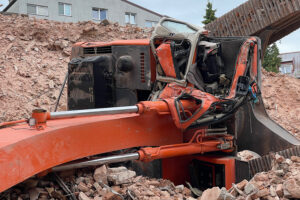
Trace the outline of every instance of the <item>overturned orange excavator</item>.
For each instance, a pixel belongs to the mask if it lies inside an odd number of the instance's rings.
[[[214,186],[230,188],[231,184],[245,178],[249,178],[255,173],[269,168],[270,160],[266,155],[271,151],[287,155],[300,155],[299,142],[296,138],[270,119],[266,113],[260,93],[261,79],[261,50],[260,39],[255,37],[208,37],[206,30],[183,22],[168,18],[162,18],[156,27],[150,40],[138,40],[116,41],[107,43],[95,42],[78,43],[74,45],[67,75],[68,85],[68,111],[48,112],[42,109],[34,110],[31,118],[13,122],[3,123],[0,132],[0,193],[34,175],[43,175],[51,172],[114,163],[124,163],[144,175],[170,179],[177,184],[189,181],[195,187],[202,189]],[[246,162],[236,157],[237,152],[246,149],[252,151],[263,157]]]

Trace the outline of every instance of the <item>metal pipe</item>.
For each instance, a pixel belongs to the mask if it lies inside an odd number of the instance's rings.
[[[93,166],[101,165],[111,163],[115,163],[133,160],[138,160],[140,156],[139,153],[131,153],[127,154],[111,156],[103,158],[94,159],[86,161],[80,162],[75,163],[65,164],[52,168],[52,171],[62,171],[74,169],[83,168]]]
[[[227,127],[223,127],[225,128],[219,128],[207,129],[206,132],[222,132],[227,131]]]
[[[61,88],[60,91],[59,95],[57,99],[55,107],[54,112],[56,112],[59,104],[59,102],[61,98],[63,91],[64,88],[69,76],[68,71],[65,76],[65,78]]]
[[[117,114],[130,113],[137,113],[138,111],[138,106],[135,105],[133,106],[116,107],[106,108],[91,109],[81,110],[68,111],[52,112],[50,114],[50,119],[55,119],[66,118],[82,116],[101,115]]]
[[[227,133],[227,131],[223,131],[225,132],[209,132],[205,134],[208,136],[216,136],[221,135],[219,136],[223,135],[226,135]]]

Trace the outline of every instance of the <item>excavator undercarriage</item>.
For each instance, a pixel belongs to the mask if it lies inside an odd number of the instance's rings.
[[[13,122],[3,123],[0,132],[0,179],[6,181],[0,183],[1,192],[34,175],[44,175],[52,171],[60,171],[104,164],[125,162],[141,174],[170,179],[177,184],[189,181],[193,186],[202,189],[214,186],[230,188],[232,183],[253,176],[253,173],[268,169],[270,160],[264,157],[249,162],[241,161],[236,155],[238,151],[249,150],[265,157],[271,151],[281,151],[288,155],[299,155],[298,140],[268,117],[260,95],[261,77],[261,50],[260,39],[255,37],[208,37],[207,31],[186,23],[164,17],[156,27],[150,40],[118,41],[107,43],[92,42],[75,44],[72,50],[72,58],[69,64],[68,77],[68,111],[48,112],[42,109],[34,110],[30,119]]]

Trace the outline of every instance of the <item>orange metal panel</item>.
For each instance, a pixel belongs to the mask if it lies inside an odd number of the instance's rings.
[[[230,99],[231,99],[235,97],[236,93],[236,89],[238,81],[239,76],[244,76],[246,70],[248,57],[249,51],[250,46],[254,45],[254,42],[256,42],[256,38],[252,37],[249,39],[247,39],[247,40],[242,46],[237,59],[236,67],[236,71],[233,78],[231,87],[229,95],[225,98]]]
[[[172,181],[175,185],[186,184],[186,180],[188,182],[190,182],[189,165],[189,164],[194,158],[194,156],[181,156],[183,157],[178,157],[172,158],[162,159],[162,178],[167,179]]]
[[[156,50],[158,59],[162,67],[164,72],[167,77],[171,77],[176,78],[176,74],[174,66],[173,58],[171,50],[171,47],[169,43],[162,43]]]
[[[1,192],[22,181],[38,173],[63,163],[88,156],[123,149],[140,146],[158,146],[178,143],[182,143],[182,133],[176,128],[170,115],[159,115],[155,112],[149,112],[145,115],[133,114],[122,114],[103,116],[84,117],[55,120],[48,120],[47,127],[43,130],[38,130],[30,128],[26,125],[19,125],[7,128],[0,129],[0,178],[1,182],[0,187]]]
[[[162,161],[162,174],[164,179],[168,179],[174,182],[175,185],[184,184],[187,180],[189,183],[190,179],[189,168],[189,163],[193,160],[195,159],[209,163],[215,164],[219,164],[224,165],[225,169],[225,185],[226,189],[230,189],[232,187],[232,183],[235,183],[235,161],[234,157],[229,157],[213,156],[209,155],[203,156],[193,155],[191,156],[187,156],[179,157],[164,159]]]
[[[252,60],[252,64],[251,68],[250,75],[253,80],[256,80],[258,71],[258,66],[257,68],[258,64],[258,45],[256,44],[254,48],[253,56]]]
[[[234,157],[228,157],[222,156],[224,157],[218,156],[197,156],[196,159],[207,162],[215,164],[220,164],[224,165],[225,169],[225,185],[226,189],[230,189],[232,187],[232,183],[235,183],[235,161]]]

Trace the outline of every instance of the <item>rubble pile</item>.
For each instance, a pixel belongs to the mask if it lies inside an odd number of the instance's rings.
[[[297,137],[300,138],[300,80],[287,75],[277,74],[273,72],[268,72],[263,69],[262,84],[262,95],[265,105],[267,111],[271,118],[287,130],[292,133]]]
[[[95,170],[93,174],[90,169],[85,171],[79,170],[75,173],[75,171],[68,171],[60,173],[59,176],[64,184],[69,188],[70,192],[68,195],[55,181],[40,179],[30,179],[2,194],[2,197],[8,199],[16,199],[20,200],[25,199],[35,200],[54,199],[64,200],[71,195],[80,200],[113,200],[136,199],[147,199],[151,200],[168,199],[192,199],[190,190],[182,185],[175,186],[173,183],[167,180],[159,179],[152,179],[140,176],[136,176],[135,172],[127,169],[126,167],[122,167],[108,168],[104,165]]]
[[[123,166],[110,168],[105,165],[98,167],[94,171],[88,168],[80,170],[73,170],[61,172],[57,174],[51,174],[42,178],[31,178],[5,192],[0,194],[0,199],[35,200],[41,200],[52,199],[65,200],[72,196],[76,199],[83,200],[125,200],[129,199],[148,200],[170,199],[181,200],[196,200],[195,194],[201,196],[196,199],[198,200],[273,200],[300,199],[300,157],[292,156],[289,160],[277,154],[273,155],[272,168],[270,171],[256,174],[250,181],[244,180],[239,183],[233,185],[231,189],[214,187],[203,192],[194,192],[195,188],[188,188],[183,185],[179,185],[175,186],[171,181],[162,179],[154,179],[141,176],[137,176],[135,171],[132,171]],[[248,151],[243,153],[250,155]]]
[[[292,156],[291,159],[286,159],[280,155],[276,154],[273,159],[272,168],[270,171],[256,174],[250,181],[244,180],[237,184],[233,184],[233,187],[228,191],[224,188],[221,189],[217,187],[204,191],[201,200],[205,199],[216,200],[226,199],[227,200],[269,200],[292,199],[300,199],[300,157]]]
[[[0,122],[7,121],[16,120],[28,117],[32,110],[39,107],[53,111],[55,103],[57,98],[67,70],[72,44],[82,41],[101,41],[105,42],[120,39],[138,39],[149,38],[152,29],[144,29],[134,26],[129,26],[124,27],[120,26],[116,23],[112,24],[107,21],[104,23],[84,22],[76,23],[67,23],[44,20],[29,19],[28,17],[15,15],[4,15],[0,14],[0,53]],[[65,89],[60,103],[59,110],[66,110],[66,91]]]

